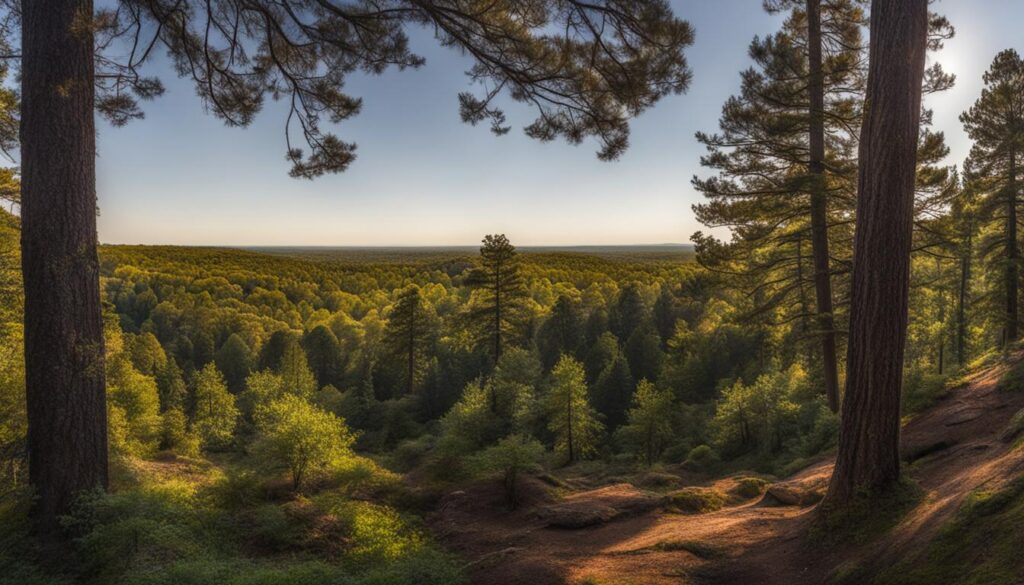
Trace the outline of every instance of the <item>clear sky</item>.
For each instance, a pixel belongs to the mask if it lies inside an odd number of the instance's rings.
[[[740,71],[750,64],[745,52],[752,37],[776,31],[780,18],[765,14],[761,0],[672,0],[676,13],[694,25],[697,41],[687,54],[695,76],[689,93],[668,98],[632,123],[631,148],[619,162],[598,162],[593,142],[574,147],[561,142],[542,144],[525,137],[520,129],[533,118],[527,107],[513,104],[506,109],[514,128],[508,136],[494,137],[485,126],[473,127],[459,122],[456,95],[467,87],[468,60],[452,50],[440,48],[426,30],[412,30],[412,47],[428,61],[420,70],[350,77],[347,92],[365,99],[362,113],[335,129],[343,139],[359,143],[358,158],[347,172],[310,181],[289,178],[282,134],[284,111],[270,101],[250,129],[228,128],[204,111],[190,84],[177,78],[160,62],[150,68],[162,78],[169,91],[146,107],[147,118],[119,129],[100,124],[98,175],[100,240],[106,243],[226,245],[433,245],[474,244],[486,233],[506,233],[517,245],[614,244],[685,242],[699,228],[689,207],[701,197],[689,186],[703,150],[693,137],[696,130],[715,131],[721,103],[738,89]],[[937,58],[958,77],[955,89],[929,100],[938,129],[945,131],[952,150],[950,162],[960,163],[970,148],[956,117],[979,95],[982,74],[997,51],[1010,47],[1023,51],[1024,2],[1020,0],[942,0],[933,7],[951,18],[958,35]]]

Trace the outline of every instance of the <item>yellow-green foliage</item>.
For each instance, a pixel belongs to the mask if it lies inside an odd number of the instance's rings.
[[[547,397],[548,429],[555,435],[555,449],[566,456],[569,461],[576,461],[596,452],[598,439],[603,429],[596,412],[588,402],[585,375],[582,365],[576,360],[568,356],[563,356],[552,370],[553,381]]]
[[[674,412],[674,397],[670,391],[657,389],[652,383],[642,379],[635,390],[633,406],[627,413],[627,423],[619,432],[624,442],[630,446],[636,456],[651,466],[660,455],[665,446],[674,434],[672,419]]]
[[[161,447],[172,451],[178,455],[189,457],[194,457],[200,455],[200,440],[198,436],[189,430],[187,418],[180,409],[174,408],[165,412],[163,416]]]
[[[292,394],[287,394],[267,405],[266,411],[261,411],[257,420],[258,437],[253,447],[254,453],[260,462],[272,466],[282,466],[290,471],[294,489],[299,490],[305,481],[325,472],[341,468],[352,456],[351,448],[355,438],[345,424],[344,420],[331,413],[321,410],[300,397]]]
[[[799,407],[791,396],[800,391],[806,382],[806,375],[799,365],[794,365],[787,370],[758,377],[754,383],[749,385],[739,381],[724,390],[716,408],[715,416],[712,422],[712,429],[720,450],[733,452],[756,449],[765,454],[776,452],[782,448],[784,440],[794,428]]]
[[[159,413],[159,396],[155,380],[137,371],[127,355],[118,352],[108,363],[107,384],[107,394],[110,407],[123,413],[124,435],[118,437],[118,448],[123,449],[126,454],[139,456],[152,453],[157,448],[162,432],[162,423]],[[113,416],[120,418],[120,413]]]
[[[201,440],[204,448],[218,448],[226,446],[231,442],[239,414],[235,404],[235,397],[227,390],[224,378],[211,362],[199,372],[196,378],[194,395],[195,407],[193,426]]]

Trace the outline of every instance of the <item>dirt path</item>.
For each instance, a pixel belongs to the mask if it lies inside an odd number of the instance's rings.
[[[808,541],[807,535],[814,508],[772,507],[751,503],[701,515],[684,515],[653,511],[618,519],[592,527],[572,530],[551,528],[537,516],[537,508],[551,502],[540,485],[533,485],[524,508],[514,513],[500,512],[500,493],[484,488],[448,496],[431,525],[448,545],[465,559],[473,582],[482,585],[538,585],[588,582],[616,584],[750,584],[777,585],[824,583],[844,563],[872,560],[882,564],[922,547],[972,490],[982,487],[995,489],[1024,470],[1024,455],[999,439],[1012,414],[1024,407],[1024,393],[999,391],[996,384],[1006,367],[996,367],[979,374],[904,427],[903,449],[911,475],[926,492],[923,501],[888,535],[868,545],[851,545],[825,550]],[[822,483],[831,472],[831,462],[823,461],[786,480],[799,483]],[[572,496],[575,501],[587,501],[588,492]]]

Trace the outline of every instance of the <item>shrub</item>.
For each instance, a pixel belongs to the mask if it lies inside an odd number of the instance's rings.
[[[253,448],[254,453],[261,461],[273,466],[284,466],[290,471],[293,489],[300,490],[304,481],[311,475],[338,469],[352,456],[351,447],[355,439],[341,418],[317,408],[299,396],[292,394],[286,394],[270,404],[257,420],[259,435]]]
[[[732,493],[743,499],[752,499],[760,496],[764,494],[768,486],[769,482],[763,479],[755,477],[745,477],[737,480],[737,485],[733,488]]]
[[[673,493],[669,495],[669,508],[677,512],[687,514],[697,514],[711,512],[721,509],[726,504],[726,496],[717,490],[708,488],[689,487]]]
[[[479,474],[492,474],[497,473],[501,475],[507,502],[510,509],[516,509],[519,503],[518,494],[518,479],[521,474],[537,468],[539,462],[545,451],[543,445],[533,439],[518,434],[508,436],[495,445],[474,456],[472,466]]]
[[[707,445],[699,445],[690,451],[683,465],[688,469],[696,471],[705,471],[709,470],[719,462],[719,457],[716,451]]]

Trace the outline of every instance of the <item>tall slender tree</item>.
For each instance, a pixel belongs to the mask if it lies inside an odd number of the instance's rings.
[[[546,399],[549,418],[547,427],[555,436],[556,449],[566,456],[568,463],[573,463],[591,454],[596,450],[598,435],[603,429],[595,411],[588,402],[584,370],[582,364],[568,356],[563,356],[552,370],[552,384]]]
[[[850,335],[848,340],[846,385],[836,464],[824,503],[824,509],[845,509],[862,495],[875,496],[894,487],[900,475],[899,443],[903,356],[906,337],[917,146],[920,132],[922,88],[929,27],[928,0],[873,0],[871,11],[871,38],[865,114],[860,137],[857,220],[851,291]]]
[[[1024,62],[1015,50],[1009,49],[999,53],[983,77],[985,85],[979,100],[960,118],[968,135],[974,142],[968,164],[969,173],[976,178],[986,195],[982,199],[979,211],[987,224],[997,223],[1002,225],[1001,238],[993,239],[982,245],[982,251],[990,259],[1002,266],[1004,314],[1003,343],[1011,343],[1019,337],[1019,322],[1020,243],[1018,234],[1021,182],[1018,176],[1024,153]]]
[[[411,285],[400,293],[389,315],[388,323],[385,333],[385,341],[392,355],[401,360],[404,365],[405,394],[413,394],[424,375],[430,334],[429,318],[419,287]]]
[[[519,259],[516,250],[505,235],[486,235],[480,250],[480,265],[469,273],[466,282],[478,292],[478,301],[468,314],[471,326],[476,330],[478,342],[490,354],[494,364],[498,363],[508,339],[522,330],[522,315],[526,293],[525,283],[520,272]]]
[[[859,120],[863,82],[861,30],[865,19],[860,1],[850,0],[822,3],[818,0],[771,0],[764,5],[770,12],[790,11],[780,32],[752,42],[749,52],[757,67],[744,71],[741,93],[724,105],[718,135],[698,133],[697,138],[708,147],[709,154],[701,159],[703,165],[719,172],[717,177],[693,180],[695,187],[711,201],[694,207],[699,221],[711,227],[732,227],[734,240],[725,245],[699,233],[693,237],[702,264],[735,276],[751,294],[753,314],[776,312],[779,320],[801,322],[803,331],[810,328],[809,316],[815,317],[818,368],[830,406],[837,411],[839,402],[832,258],[848,259],[848,248],[832,249],[832,238],[848,244],[856,162],[856,125]],[[813,289],[815,302],[812,308],[808,287]]]

